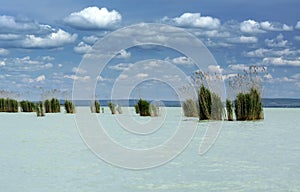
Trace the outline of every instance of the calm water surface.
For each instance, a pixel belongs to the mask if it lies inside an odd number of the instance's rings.
[[[73,115],[62,114],[48,114],[43,118],[37,118],[34,113],[28,114],[21,113],[15,114],[0,113],[0,189],[5,192],[16,191],[41,192],[54,191],[78,192],[85,191],[180,191],[248,191],[289,191],[300,192],[300,109],[280,109],[265,109],[265,120],[253,122],[224,122],[223,127],[215,144],[205,155],[198,155],[198,148],[206,128],[210,122],[199,122],[197,133],[185,151],[172,161],[165,165],[151,169],[139,171],[126,170],[109,165],[101,160],[89,150],[79,135]],[[158,132],[152,142],[143,143],[144,139],[140,139],[141,136],[132,136],[128,133],[124,133],[116,126],[111,127],[107,132],[120,142],[129,146],[146,146],[150,143],[154,145],[164,140],[172,129],[172,119],[167,119],[166,126],[170,126],[164,131]],[[99,120],[107,127],[112,126],[114,117],[107,113],[99,116]],[[180,118],[180,108],[169,108],[169,114],[173,115],[174,121]]]

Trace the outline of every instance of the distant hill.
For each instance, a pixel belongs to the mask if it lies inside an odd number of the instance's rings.
[[[270,107],[287,108],[299,108],[300,106],[300,99],[295,99],[279,98],[263,98],[263,106],[266,107]]]
[[[264,98],[262,99],[263,103],[263,106],[269,108],[300,108],[300,99],[277,98]],[[122,106],[133,106],[139,101],[136,99],[132,99],[128,100],[114,100],[113,103],[118,104]],[[164,106],[171,107],[180,107],[181,105],[179,101],[162,101]],[[78,106],[90,106],[91,101],[79,100],[77,101],[75,101],[75,105]],[[100,100],[101,107],[102,106],[108,106],[108,103],[111,101],[109,100]],[[64,101],[61,101],[61,103],[64,103]]]
[[[112,102],[115,104],[117,104],[123,106],[134,106],[138,101],[138,99],[130,99],[128,100],[113,100]],[[162,101],[163,105],[164,105],[168,107],[180,107],[181,105],[179,101]],[[76,106],[90,106],[91,102],[92,101],[82,100],[78,100],[74,102]],[[108,106],[108,103],[112,101],[111,100],[99,100],[101,106]],[[63,99],[61,102],[62,103],[64,103]]]

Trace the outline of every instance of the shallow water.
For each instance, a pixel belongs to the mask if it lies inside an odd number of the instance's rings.
[[[300,191],[300,109],[274,109],[266,108],[265,113],[265,120],[253,122],[225,122],[216,141],[211,149],[203,155],[198,155],[199,145],[210,122],[199,122],[195,136],[186,149],[177,157],[165,165],[150,169],[136,171],[119,168],[106,163],[89,150],[80,136],[75,121],[75,116],[66,114],[48,114],[43,118],[37,118],[34,113],[26,114],[22,113],[14,114],[0,113],[0,120],[1,124],[0,131],[0,191],[68,191],[163,191],[250,191]],[[155,132],[153,140],[137,135],[133,135],[121,129],[114,121],[114,117],[108,113],[98,115],[99,120],[106,129],[107,133],[120,143],[132,147],[151,147],[162,142],[171,135],[176,122],[180,121],[181,113],[180,108],[168,108],[168,113],[171,118],[167,118],[162,129]],[[129,114],[119,115],[126,119]]]

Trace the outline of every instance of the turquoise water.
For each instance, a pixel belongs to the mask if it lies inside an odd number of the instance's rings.
[[[16,191],[40,192],[55,191],[114,191],[118,192],[125,191],[228,191],[300,191],[300,109],[274,109],[266,108],[265,113],[265,120],[253,122],[225,122],[217,140],[211,149],[203,155],[198,154],[199,145],[209,122],[199,122],[196,135],[185,151],[172,161],[162,166],[155,168],[138,171],[129,170],[115,167],[104,162],[89,150],[79,135],[75,122],[74,115],[60,114],[48,114],[43,118],[37,118],[34,113],[28,114],[21,113],[15,114],[0,113],[0,189],[5,192]],[[142,147],[150,142],[142,144],[141,136],[133,136],[123,133],[114,126],[108,132],[117,140],[130,146],[140,142]],[[165,131],[157,132],[154,143],[163,141],[171,132],[172,126],[172,119],[167,119],[167,125],[171,126]],[[111,126],[114,118],[111,114],[101,114],[98,119],[107,127]],[[174,121],[180,119],[180,108],[170,108],[168,113],[174,116]]]

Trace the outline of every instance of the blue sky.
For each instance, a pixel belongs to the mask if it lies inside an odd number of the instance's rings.
[[[41,92],[56,89],[59,97],[70,97],[73,79],[85,81],[90,76],[78,68],[83,56],[97,40],[116,30],[127,26],[144,22],[166,24],[182,28],[196,36],[204,43],[214,56],[219,66],[214,69],[226,75],[240,73],[251,65],[267,66],[267,72],[264,76],[264,86],[263,97],[274,98],[300,98],[300,19],[299,12],[300,2],[296,0],[250,1],[230,0],[226,1],[214,0],[207,1],[201,0],[188,0],[184,1],[174,0],[111,0],[107,1],[85,0],[42,0],[33,0],[29,1],[17,0],[1,1],[0,14],[0,86],[2,97],[8,94],[21,95],[19,99],[40,99]],[[106,99],[110,97],[110,91],[114,81],[122,71],[128,69],[132,64],[145,59],[159,59],[171,62],[189,75],[195,70],[188,58],[178,52],[161,47],[144,48],[139,46],[126,50],[121,50],[120,54],[110,62],[109,66],[100,74],[97,89],[97,98]],[[173,99],[168,93],[166,84],[151,83],[145,82],[145,86],[154,99]],[[141,85],[132,95],[149,94],[144,92]],[[148,75],[144,73],[136,75],[142,77]],[[172,95],[177,95],[169,88]]]

